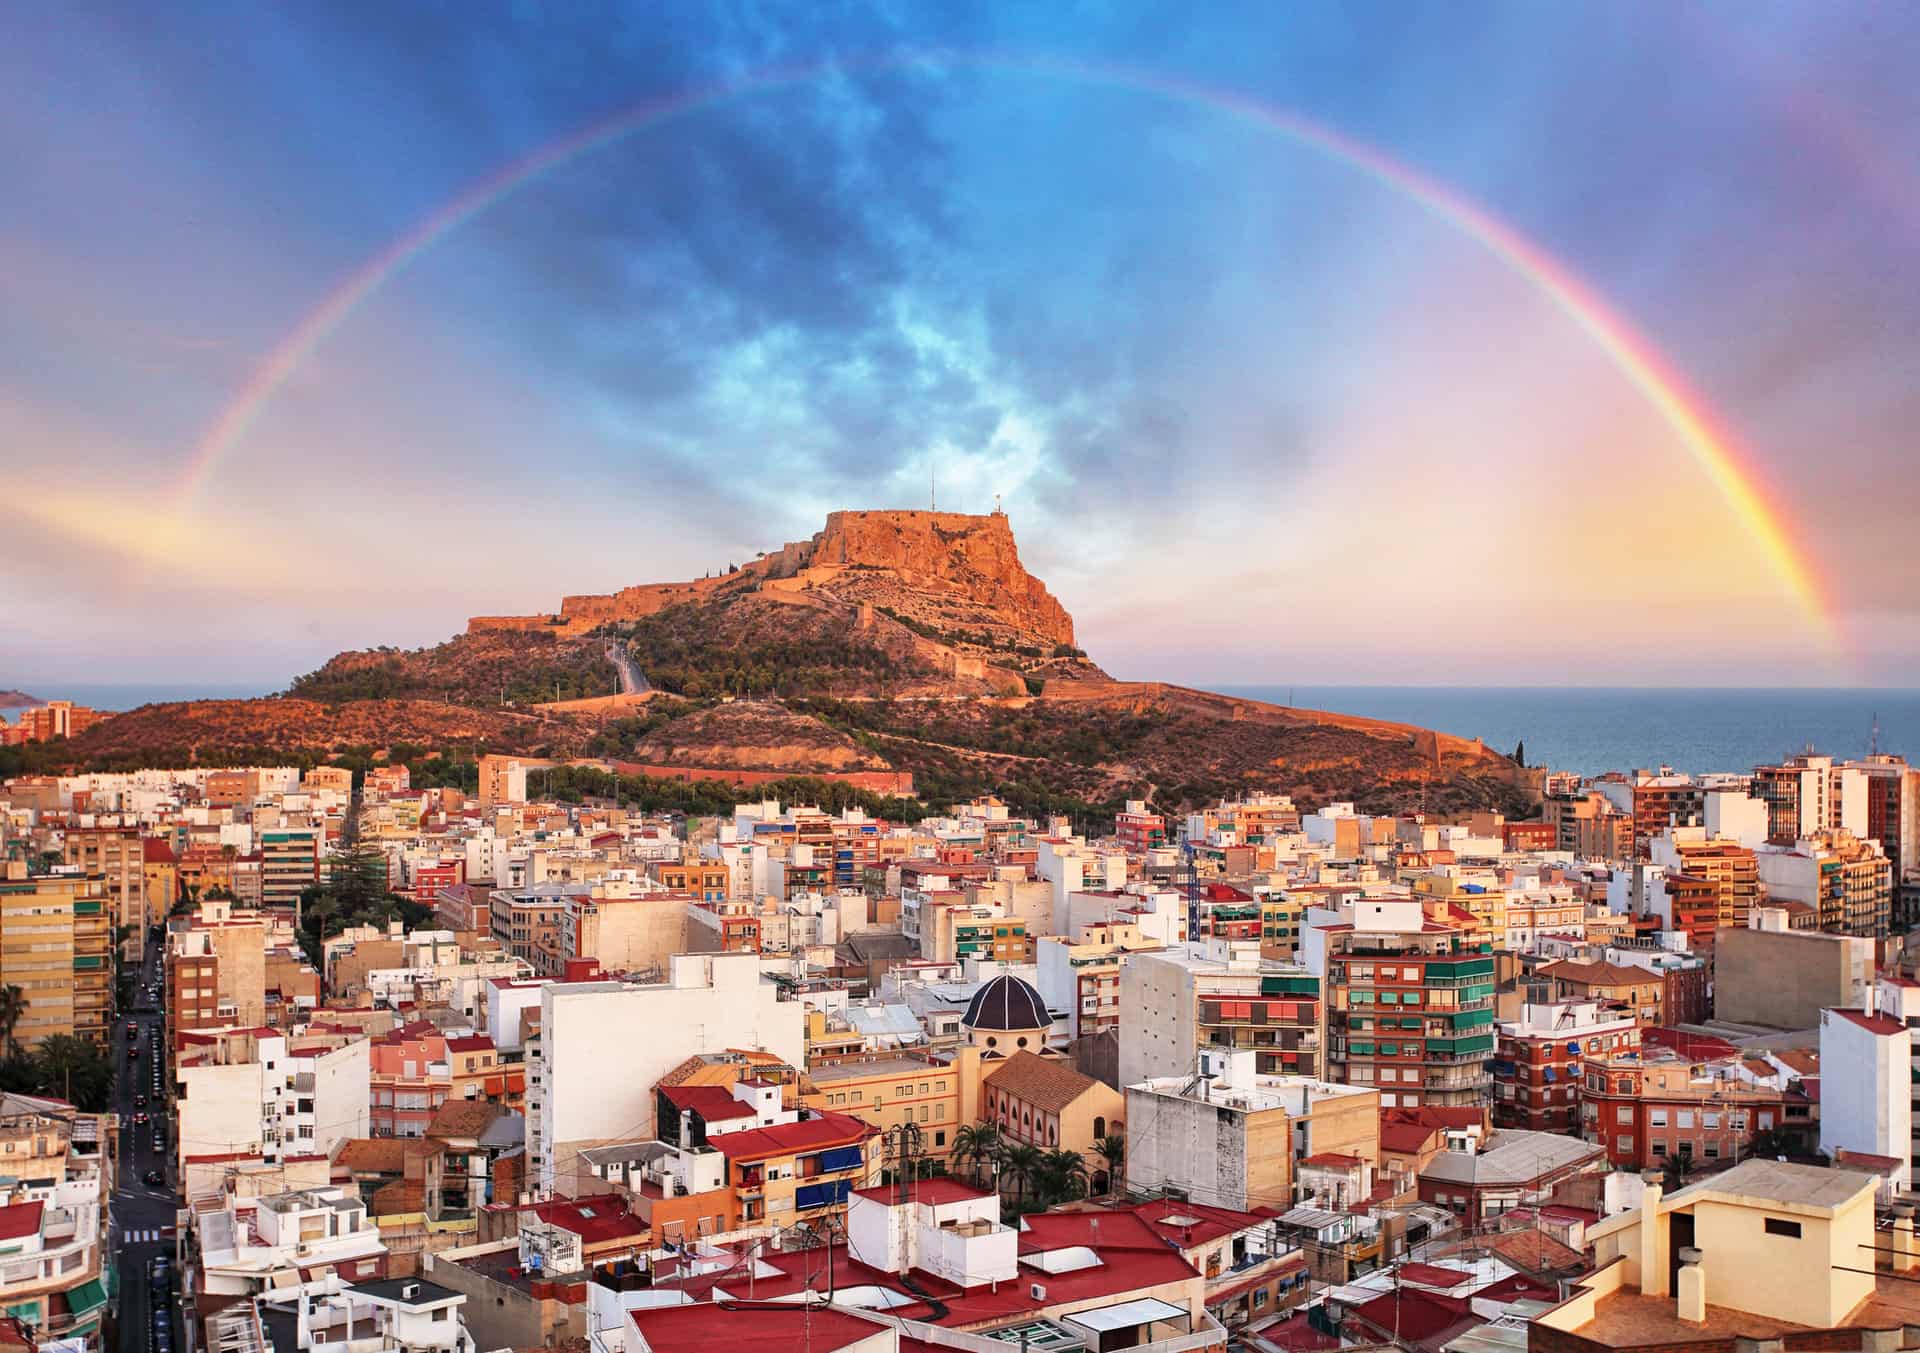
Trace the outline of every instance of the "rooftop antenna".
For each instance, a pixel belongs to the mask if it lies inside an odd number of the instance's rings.
[[[935,465],[930,457],[929,472],[929,512],[937,511],[937,507],[935,495]]]
[[[1869,755],[1878,756],[1878,740],[1879,728],[1877,710],[1872,714]]]

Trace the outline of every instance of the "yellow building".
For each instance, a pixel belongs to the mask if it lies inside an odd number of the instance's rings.
[[[1090,1171],[1101,1166],[1095,1144],[1107,1136],[1124,1136],[1125,1100],[1117,1090],[1074,1069],[1062,1059],[1043,1057],[1022,1051],[1001,1063],[987,1077],[984,1087],[984,1117],[997,1128],[1003,1141],[1051,1150],[1075,1151],[1085,1156]]]
[[[1731,1345],[1735,1332],[1757,1341],[1803,1336],[1797,1347],[1841,1347],[1809,1337],[1826,1330],[1890,1330],[1896,1347],[1904,1330],[1920,1322],[1920,1298],[1913,1289],[1920,1253],[1910,1218],[1896,1218],[1890,1232],[1875,1231],[1875,1175],[1754,1158],[1667,1195],[1656,1185],[1647,1185],[1640,1207],[1589,1227],[1585,1236],[1599,1266],[1565,1302],[1534,1319],[1537,1330],[1572,1337],[1552,1343],[1619,1348],[1672,1346],[1717,1339]],[[1879,1347],[1880,1343],[1855,1337],[1846,1347]]]
[[[77,1034],[105,1049],[109,1041],[113,991],[111,952],[113,923],[105,880],[68,873],[30,877],[24,861],[11,860],[0,884],[0,972],[6,985],[20,987],[27,1005],[14,1030],[14,1038],[28,1050],[52,1035]]]
[[[847,1114],[883,1131],[910,1121],[921,1128],[923,1149],[930,1158],[943,1158],[950,1152],[957,1127],[974,1122],[980,1111],[982,1057],[978,1048],[962,1047],[945,1056],[900,1052],[862,1054],[810,1066],[801,1084],[800,1104],[807,1109]]]
[[[111,905],[112,925],[131,927],[124,954],[131,958],[142,952],[147,927],[165,913],[152,914],[147,900],[144,841],[136,827],[69,827],[63,841],[65,862],[86,875],[101,878]]]

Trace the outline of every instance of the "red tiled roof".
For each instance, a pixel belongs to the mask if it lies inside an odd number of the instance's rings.
[[[1338,1348],[1340,1344],[1339,1337],[1314,1328],[1303,1311],[1275,1324],[1267,1326],[1249,1338],[1255,1348],[1279,1350],[1283,1353],[1317,1353]]]
[[[878,1129],[850,1116],[826,1111],[815,1111],[813,1117],[794,1123],[709,1135],[708,1144],[734,1160],[753,1160],[858,1143],[878,1134]]]
[[[176,858],[171,848],[164,838],[156,837],[143,838],[143,862],[148,863],[174,863]]]
[[[1400,1289],[1351,1308],[1349,1314],[1397,1341],[1433,1341],[1440,1335],[1483,1322],[1473,1314],[1468,1300],[1414,1289]]]
[[[37,1235],[40,1229],[44,1203],[39,1200],[0,1207],[0,1240],[13,1240]]]
[[[708,1124],[738,1118],[752,1118],[755,1114],[755,1107],[733,1097],[725,1087],[711,1085],[659,1086],[659,1093],[678,1110],[695,1112]]]
[[[1397,1273],[1402,1280],[1423,1286],[1450,1289],[1470,1280],[1473,1275],[1465,1270],[1419,1262],[1409,1262],[1400,1266]]]
[[[1302,1163],[1306,1165],[1339,1168],[1351,1168],[1361,1162],[1361,1158],[1355,1155],[1329,1151],[1317,1153],[1304,1159]]]
[[[534,1204],[530,1210],[543,1221],[579,1235],[584,1243],[590,1245],[646,1234],[649,1228],[646,1223],[631,1214],[617,1196],[609,1194],[574,1200],[558,1200]]]
[[[826,1353],[884,1334],[887,1327],[843,1311],[795,1302],[729,1302],[724,1306],[701,1304],[635,1309],[629,1315],[652,1353],[705,1353],[715,1346],[780,1353],[804,1347],[816,1353]]]
[[[1201,1245],[1262,1224],[1268,1220],[1260,1215],[1209,1205],[1157,1199],[1129,1210],[1155,1228],[1163,1237],[1182,1247]],[[1191,1219],[1185,1225],[1173,1219]]]
[[[494,1041],[488,1035],[474,1035],[474,1036],[450,1038],[445,1041],[449,1053],[458,1053],[490,1051],[495,1049]]]

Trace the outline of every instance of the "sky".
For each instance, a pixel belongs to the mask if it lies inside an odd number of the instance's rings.
[[[218,4],[9,6],[0,51],[0,686],[193,680],[276,688],[343,648],[438,643],[473,615],[550,611],[562,595],[696,575],[809,534],[833,508],[1006,509],[1027,564],[1074,613],[1081,643],[1115,676],[1203,683],[1920,685],[1920,433],[1920,82],[1920,8],[1870,4],[1352,3],[1333,5]],[[1713,432],[1707,456],[1675,410]]]

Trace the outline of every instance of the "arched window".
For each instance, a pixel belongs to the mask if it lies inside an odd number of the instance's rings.
[[[1103,1116],[1096,1116],[1093,1122],[1093,1136],[1097,1140],[1107,1137],[1106,1121]]]

